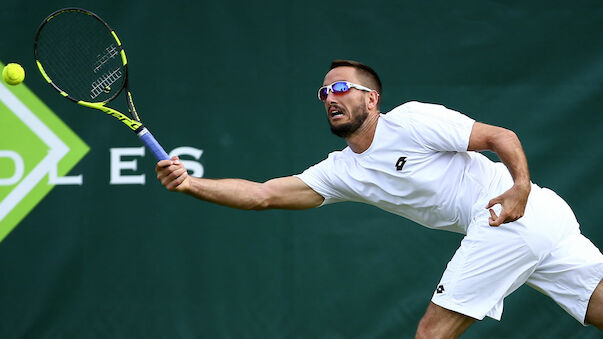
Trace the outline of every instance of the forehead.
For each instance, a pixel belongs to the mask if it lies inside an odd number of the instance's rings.
[[[358,82],[356,71],[355,67],[345,66],[337,67],[329,71],[325,76],[323,83],[323,85],[328,85],[332,83],[337,81],[341,81]]]

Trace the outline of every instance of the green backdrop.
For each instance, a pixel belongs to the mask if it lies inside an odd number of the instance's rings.
[[[555,190],[572,205],[584,232],[597,246],[603,246],[602,209],[603,200],[602,151],[603,7],[602,1],[351,1],[341,2],[157,1],[82,1],[74,4],[94,11],[114,26],[128,53],[134,98],[143,119],[168,151],[183,146],[204,150],[200,161],[206,177],[240,177],[258,181],[298,173],[345,144],[331,135],[315,93],[332,59],[351,58],[371,65],[382,75],[384,112],[410,99],[443,104],[484,122],[509,127],[520,136],[530,163],[532,181]],[[61,99],[37,74],[32,55],[32,39],[39,22],[52,11],[74,3],[54,0],[7,0],[0,7],[0,62],[20,62],[28,72],[25,84],[91,148],[68,175],[82,175],[83,185],[56,185],[0,244],[0,338],[411,338],[443,270],[462,238],[457,234],[433,231],[365,205],[345,203],[307,211],[247,212],[220,207],[165,191],[155,180],[153,157],[125,157],[138,160],[138,169],[124,174],[146,174],[146,184],[110,185],[111,148],[140,147],[139,140],[114,120]],[[469,328],[466,338],[596,338],[599,331],[581,326],[546,297],[525,286],[506,299],[502,322],[486,319]],[[0,120],[11,113],[3,109]]]

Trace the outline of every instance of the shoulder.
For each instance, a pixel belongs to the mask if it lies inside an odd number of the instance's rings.
[[[441,110],[444,106],[433,104],[426,103],[415,101],[412,101],[401,104],[383,115],[384,119],[394,122],[401,122],[410,121],[418,115],[422,115],[429,114],[434,111]]]
[[[334,164],[339,162],[346,161],[351,158],[353,153],[349,147],[347,147],[342,150],[340,150],[334,151],[328,154],[327,158],[322,161],[316,165],[324,163]]]
[[[348,170],[348,162],[351,157],[345,150],[331,152],[327,158],[311,166],[301,173],[294,176],[302,181],[314,191],[324,198],[323,205],[345,200],[341,193],[341,183],[340,174]]]
[[[456,112],[444,106],[439,104],[419,102],[420,101],[411,101],[400,105],[393,109],[389,112],[384,115],[389,116],[395,117],[408,116],[412,116],[418,114],[436,114],[444,112]]]
[[[460,119],[474,121],[460,112],[448,108],[440,104],[426,103],[415,101],[410,101],[399,106],[384,115],[385,119],[400,124],[430,123],[436,120],[443,121],[447,121]]]
[[[343,161],[347,161],[350,157],[349,153],[351,151],[348,147],[344,148],[346,149],[330,152],[326,158],[311,166],[305,171],[311,171],[329,172],[335,168],[339,162],[339,165]]]

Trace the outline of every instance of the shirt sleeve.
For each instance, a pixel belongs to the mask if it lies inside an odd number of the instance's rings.
[[[456,111],[447,108],[441,105],[421,103],[417,102],[411,102],[404,105],[409,115],[408,124],[408,130],[414,140],[428,150],[435,151],[443,151],[466,152],[468,147],[471,133],[475,121],[467,116]]]
[[[321,206],[337,202],[345,201],[345,199],[339,195],[333,184],[333,181],[331,177],[331,172],[334,167],[333,155],[331,153],[328,158],[315,165],[308,168],[300,174],[294,175],[300,179],[312,189],[323,197],[324,200]]]

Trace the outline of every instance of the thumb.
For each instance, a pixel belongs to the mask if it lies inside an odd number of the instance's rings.
[[[503,201],[502,200],[500,196],[495,198],[494,198],[489,201],[487,207],[486,205],[486,209],[488,209],[492,207],[497,204],[499,204]]]

